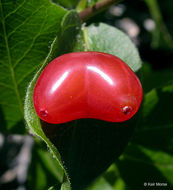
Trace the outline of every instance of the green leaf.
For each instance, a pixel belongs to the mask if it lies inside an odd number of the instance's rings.
[[[68,183],[66,183],[66,182],[62,184],[60,188],[56,185],[57,186],[53,186],[48,189],[49,190],[60,190],[58,189],[63,190],[69,190],[70,187]]]
[[[149,183],[155,183],[154,187],[152,188],[160,189],[166,189],[171,190],[173,187],[173,166],[172,168],[173,162],[173,156],[170,154],[168,154],[159,150],[154,150],[138,145],[134,144],[130,144],[126,150],[125,154],[117,161],[117,165],[121,176],[124,180],[129,188],[132,189],[136,190],[141,189],[151,188],[148,184]],[[156,182],[157,183],[163,183],[166,185],[164,186],[157,186]],[[144,183],[148,183],[147,184],[145,187]]]
[[[95,183],[94,184],[93,183],[91,187],[87,188],[87,190],[113,190],[113,189],[109,183],[102,177],[102,178],[97,179]]]
[[[119,174],[118,168],[117,168],[115,164],[112,164],[107,170],[106,172],[105,172],[90,185],[87,189],[88,190],[125,190],[126,188],[126,186],[124,182],[121,178]]]
[[[51,141],[56,146],[59,151],[64,162],[65,168],[67,168],[68,173],[71,180],[72,188],[76,189],[83,189],[90,183],[108,167],[122,152],[127,144],[128,140],[132,133],[136,122],[137,116],[129,121],[121,123],[111,123],[103,121],[91,119],[81,119],[74,122],[69,122],[65,124],[54,125],[42,122],[42,128],[44,132]]]
[[[62,185],[61,189],[68,190],[70,189],[70,184],[67,173],[63,166],[61,157],[57,149],[43,131],[41,125],[40,120],[35,112],[33,104],[33,93],[34,87],[38,77],[43,69],[46,65],[48,63],[57,56],[63,53],[65,53],[67,47],[68,47],[70,52],[71,44],[73,44],[73,40],[76,39],[75,37],[80,26],[80,20],[76,12],[75,11],[71,11],[66,14],[62,20],[60,25],[61,27],[58,34],[58,37],[54,39],[53,43],[51,45],[50,51],[42,66],[38,72],[36,74],[33,79],[30,83],[28,87],[26,96],[25,101],[25,119],[29,128],[47,144],[50,149],[50,150],[57,161],[57,163],[63,172],[63,177],[61,181]],[[65,49],[60,47],[62,47],[64,42],[67,42],[66,47]],[[68,39],[66,39],[68,35],[69,36]]]
[[[143,117],[141,121],[141,125],[136,131],[133,141],[149,148],[152,148],[161,150],[169,153],[173,153],[173,144],[172,146],[173,138],[172,136],[173,130],[172,109],[173,105],[172,97],[173,95],[173,82],[164,87],[156,89],[154,89],[148,93],[146,95],[144,100],[143,113]]]
[[[0,50],[0,92],[0,114],[1,132],[25,133],[25,129],[23,119],[23,104],[26,88],[33,75],[43,62],[49,51],[49,45],[56,35],[60,27],[60,23],[62,19],[66,12],[63,8],[52,3],[48,0],[36,0],[38,1],[26,0],[28,1],[20,0],[13,1],[7,0],[0,0]]]
[[[61,187],[61,190],[69,190],[70,188],[70,187],[69,183],[65,182],[64,182]]]
[[[120,30],[116,28],[103,23],[99,23],[97,24],[93,24],[87,27],[83,27],[81,32],[77,37],[77,43],[74,48],[74,51],[98,51],[107,53],[112,54],[120,58],[129,65],[129,66],[133,71],[137,73],[141,68],[142,64],[138,51],[135,46],[131,41],[129,37],[121,31]]]
[[[159,88],[163,87],[171,82],[173,82],[173,67],[165,68],[167,69],[157,70],[152,70],[151,65],[147,64],[149,63],[144,63],[142,68],[143,82],[143,88],[145,93],[149,92],[154,88]]]
[[[86,28],[86,32],[84,33],[86,41],[87,41],[87,46],[86,48],[91,51],[99,51],[112,54],[120,58],[129,65],[134,72],[136,72],[141,68],[142,64],[137,50],[127,35],[126,35],[118,29],[114,27],[110,26],[106,24],[101,23],[97,25],[93,24]]]
[[[76,11],[72,10],[71,12],[70,10],[68,14],[66,14],[61,23],[61,29],[58,34],[58,44],[56,50],[54,50],[55,54],[52,56],[57,57],[59,55],[60,55],[73,51],[73,49],[77,40],[77,36],[80,30],[81,26],[81,21]]]

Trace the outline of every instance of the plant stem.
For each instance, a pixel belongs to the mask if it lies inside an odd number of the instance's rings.
[[[85,26],[83,29],[83,34],[86,47],[85,46],[85,51],[89,51],[90,50],[90,46],[88,40],[88,36]]]
[[[167,44],[169,48],[173,49],[173,41],[172,37],[169,32],[163,20],[162,14],[157,0],[145,0],[146,3],[150,11],[151,15],[154,20],[156,24],[156,27],[153,33],[153,40],[152,44],[154,48],[158,48],[161,44],[161,38],[163,39],[166,44]]]
[[[102,11],[112,5],[121,1],[122,0],[104,0],[102,1],[97,3],[92,6],[87,8],[81,12],[79,14],[80,17],[83,22],[87,20],[91,17],[100,12],[101,11]]]
[[[84,10],[87,4],[87,0],[80,0],[76,8],[77,12],[80,12]]]

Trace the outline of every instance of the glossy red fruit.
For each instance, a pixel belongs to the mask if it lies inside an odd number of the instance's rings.
[[[41,74],[35,86],[33,98],[36,112],[41,119],[49,123],[53,123],[55,124],[62,123],[81,118],[94,118],[114,122],[121,122],[130,119],[137,111],[141,103],[143,93],[141,84],[139,80],[132,70],[122,60],[115,56],[109,54],[98,52],[78,52],[76,53],[71,53],[60,56],[51,62],[44,70]]]

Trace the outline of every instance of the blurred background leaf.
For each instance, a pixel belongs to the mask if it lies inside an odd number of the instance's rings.
[[[48,189],[51,185],[56,184],[57,189],[60,189],[62,180],[63,172],[64,171],[60,168],[55,159],[49,151],[48,148],[37,140],[34,147],[32,151],[32,161],[29,170],[29,172],[27,184],[27,189],[30,190],[39,190]]]
[[[173,187],[173,164],[172,160],[173,148],[173,127],[172,108],[173,104],[172,100],[173,92],[173,83],[170,84],[158,89],[154,89],[147,93],[144,100],[144,104],[142,112],[143,113],[143,117],[138,128],[136,130],[131,141],[124,154],[118,161],[117,164],[120,173],[122,177],[125,181],[128,186],[132,189],[145,189],[143,182],[155,182],[163,183],[167,184],[166,187],[157,187],[157,189],[162,189],[166,188],[171,190]]]
[[[153,70],[151,64],[147,63],[144,63],[143,68],[143,74],[145,71],[145,74],[143,78],[143,88],[145,92],[145,93],[149,92],[154,88],[164,87],[164,86],[169,84],[169,83],[173,82],[173,64],[171,67],[160,70]]]
[[[153,37],[152,42],[151,44],[153,48],[157,48],[159,47],[167,49],[172,49],[173,51],[173,39],[168,30],[167,27],[164,22],[162,16],[159,6],[158,1],[156,0],[145,0],[146,3],[150,11],[152,17],[155,22],[155,28],[152,33]]]

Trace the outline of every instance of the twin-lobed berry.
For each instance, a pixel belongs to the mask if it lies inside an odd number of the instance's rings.
[[[135,74],[129,67],[129,66],[116,56],[109,54],[98,52],[77,52],[63,55],[53,60],[43,71],[39,77],[34,89],[33,100],[36,112],[41,119],[49,123],[53,123],[55,124],[62,123],[81,118],[92,118],[99,119],[111,122],[121,122],[129,119],[135,115],[141,104],[143,93],[141,84],[138,78]]]

